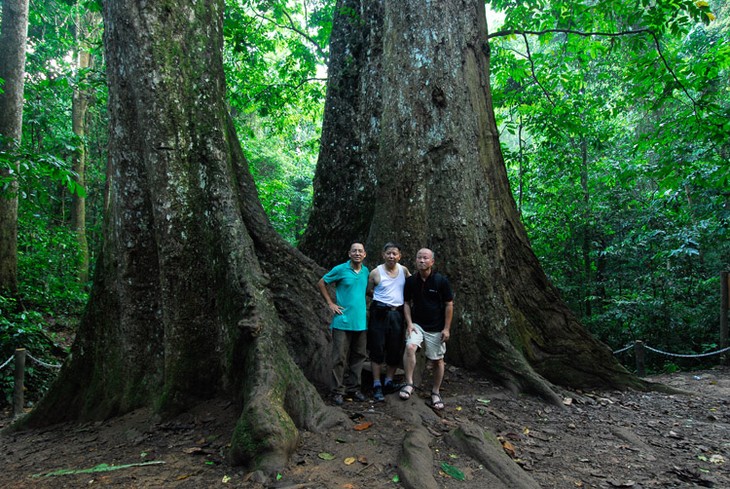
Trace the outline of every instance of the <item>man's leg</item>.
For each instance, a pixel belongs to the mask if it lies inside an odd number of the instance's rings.
[[[349,332],[350,343],[348,376],[347,383],[347,388],[348,392],[359,394],[358,399],[362,396],[361,389],[361,374],[363,366],[367,358],[367,331],[358,331],[356,332]]]
[[[400,398],[405,400],[409,399],[415,388],[413,382],[413,376],[416,365],[416,352],[418,349],[418,344],[414,343],[411,343],[406,345],[404,353],[403,360],[405,379],[405,384],[401,389],[400,394]]]
[[[432,392],[436,394],[440,394],[440,388],[442,381],[444,377],[445,367],[445,362],[443,358],[438,360],[433,360],[433,385]]]
[[[438,360],[432,360],[433,366],[433,385],[430,396],[431,398],[431,407],[437,410],[441,410],[445,407],[440,394],[440,388],[444,375],[445,363],[443,358]]]
[[[397,368],[403,360],[404,347],[403,328],[403,314],[398,310],[388,312],[388,322],[384,342],[386,370],[384,385],[387,391],[390,391],[394,386],[393,382]]]
[[[332,371],[331,388],[334,399],[337,404],[341,404],[344,393],[344,375],[348,357],[347,346],[348,342],[346,332],[336,329],[332,329],[332,351],[331,355],[332,363]]]

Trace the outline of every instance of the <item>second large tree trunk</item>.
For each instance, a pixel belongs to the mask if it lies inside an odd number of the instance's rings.
[[[104,4],[106,58],[108,69],[110,129],[110,180],[103,249],[97,263],[92,294],[69,359],[49,394],[32,414],[29,424],[46,424],[70,418],[97,419],[149,405],[166,414],[177,413],[213,396],[228,396],[240,405],[241,415],[231,442],[231,460],[270,470],[282,467],[297,444],[299,428],[315,430],[344,419],[342,412],[325,406],[312,384],[328,381],[328,337],[323,305],[315,284],[323,270],[278,237],[266,218],[226,108],[222,53],[222,0],[186,1],[174,3],[119,0]]]
[[[371,170],[376,185],[368,206],[362,206],[350,229],[337,229],[347,237],[358,237],[363,221],[369,222],[367,244],[371,254],[390,239],[405,244],[405,264],[424,245],[435,250],[437,266],[450,277],[456,293],[454,325],[447,360],[462,366],[487,370],[515,389],[536,392],[556,402],[552,383],[574,386],[643,386],[614,360],[608,348],[592,339],[561,300],[555,288],[548,281],[532,251],[510,190],[493,113],[489,83],[489,49],[483,1],[474,0],[375,2],[348,0],[340,2],[339,24],[333,31],[331,65],[348,64],[357,67],[378,67],[360,70],[358,82],[345,91],[331,81],[321,143],[336,146],[347,153],[346,160],[370,166],[353,173],[340,156],[322,151],[316,179],[350,184],[316,188],[315,201],[321,204],[317,214],[313,212],[307,233],[308,243],[325,242],[330,231],[326,217],[338,211],[334,202],[329,209],[321,207],[337,195],[346,203],[353,202],[360,189],[373,183],[359,180]],[[363,50],[336,49],[366,38],[376,43]],[[332,250],[324,246],[320,251],[306,247],[315,259],[326,261]],[[353,122],[357,129],[335,132]],[[375,32],[376,36],[362,34],[363,30]],[[377,157],[367,154],[377,148]],[[362,142],[375,137],[368,146]]]

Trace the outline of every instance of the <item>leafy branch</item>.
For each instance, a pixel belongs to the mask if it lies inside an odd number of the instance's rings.
[[[531,65],[532,76],[552,105],[554,104],[549,95],[536,77],[534,65],[530,51],[527,35],[535,35],[539,36],[554,33],[559,33],[572,34],[584,37],[607,37],[612,38],[626,36],[647,34],[651,36],[657,53],[665,68],[692,103],[695,116],[699,117],[697,111],[698,103],[690,93],[686,87],[678,77],[668,62],[662,50],[657,34],[652,29],[642,29],[614,32],[593,31],[586,32],[570,29],[556,28],[537,31],[512,29],[499,31],[487,35],[487,39],[520,35],[523,37],[527,51],[527,57]]]
[[[325,64],[328,59],[327,53],[322,49],[317,41],[307,33],[297,27],[294,21],[288,12],[282,9],[282,13],[288,19],[288,25],[282,25],[275,19],[267,17],[262,12],[255,11],[254,14],[261,19],[271,23],[277,27],[291,31],[299,35],[312,44],[312,45]]]

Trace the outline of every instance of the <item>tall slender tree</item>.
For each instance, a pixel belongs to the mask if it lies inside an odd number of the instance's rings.
[[[17,248],[18,186],[17,175],[19,166],[14,156],[15,150],[21,141],[24,92],[25,61],[28,21],[28,0],[2,0],[2,17],[0,24],[0,79],[4,82],[0,88],[0,292],[14,294],[17,290]]]
[[[82,13],[80,7],[76,20],[76,70],[78,75],[77,82],[73,92],[72,111],[72,128],[77,140],[77,148],[73,156],[73,169],[78,187],[82,190],[72,193],[71,210],[71,225],[76,234],[79,250],[78,278],[82,282],[88,281],[89,275],[89,249],[86,228],[86,208],[85,187],[87,156],[87,147],[86,138],[88,126],[87,116],[90,96],[85,77],[91,66],[91,50],[89,45],[89,34],[100,21],[97,13],[92,12]]]

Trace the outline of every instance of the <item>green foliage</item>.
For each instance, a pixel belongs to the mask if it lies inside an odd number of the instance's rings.
[[[23,310],[14,299],[0,296],[0,364],[13,357],[15,350],[19,348],[25,348],[33,357],[52,365],[58,364],[58,360],[50,356],[48,352],[52,351],[56,346],[46,333],[44,326],[45,322],[40,312]],[[57,370],[39,365],[27,358],[25,372],[25,397],[31,401],[39,399],[57,374]],[[14,362],[10,361],[0,372],[0,391],[3,395],[0,399],[0,404],[12,405],[12,400],[14,384]]]
[[[715,10],[718,21],[711,22],[710,8],[702,2],[610,2],[575,3],[495,2],[492,6],[508,7],[502,31],[551,31],[540,35],[496,35],[491,42],[493,94],[511,181],[536,254],[563,296],[594,334],[615,349],[638,338],[663,351],[686,354],[702,353],[717,340],[718,278],[730,265],[727,152],[730,148],[727,11]],[[650,354],[647,360],[658,369],[666,359]]]
[[[224,60],[230,104],[239,135],[258,189],[260,200],[275,229],[290,243],[295,244],[306,226],[312,195],[311,183],[316,162],[325,91],[325,67],[334,1],[264,1],[228,0],[224,26],[225,44]]]
[[[250,169],[255,179],[260,200],[275,229],[290,243],[295,244],[306,227],[312,196],[312,179],[316,163],[314,152],[300,149],[295,142],[289,142],[280,137],[252,138],[248,140],[246,145]]]

